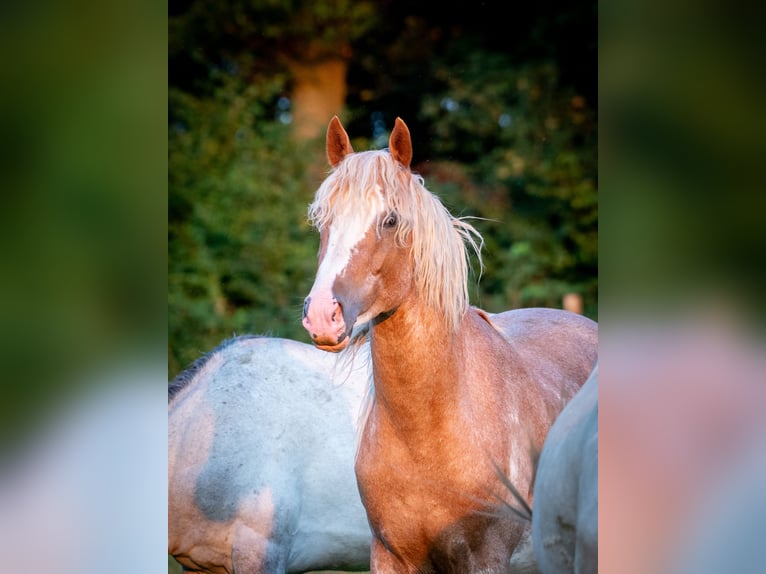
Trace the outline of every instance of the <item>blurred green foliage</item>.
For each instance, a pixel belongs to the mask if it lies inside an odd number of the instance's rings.
[[[169,260],[168,279],[169,333],[171,367],[176,370],[233,333],[256,332],[301,339],[300,315],[304,293],[308,292],[315,263],[316,244],[306,218],[306,207],[311,199],[311,189],[304,183],[309,144],[304,147],[291,140],[288,127],[271,119],[268,105],[279,88],[278,78],[271,83],[243,86],[233,79],[209,98],[198,98],[174,89],[170,93],[172,116],[169,140],[170,183],[168,237]]]
[[[0,52],[10,56],[0,72],[0,218],[0,372],[0,455],[21,445],[20,439],[77,393],[87,393],[98,381],[90,374],[117,358],[155,353],[165,340],[165,189],[167,173],[165,134],[166,114],[166,60],[156,55],[168,45],[162,7],[144,1],[125,5],[109,2],[78,9],[59,3],[35,5],[2,5],[0,20]],[[132,43],[137,34],[143,38],[139,46]]]
[[[434,150],[442,157],[460,157],[460,162],[450,162],[444,177],[449,183],[441,194],[462,212],[488,219],[478,225],[486,240],[485,273],[477,294],[482,305],[494,312],[512,307],[559,306],[563,294],[574,292],[583,295],[587,315],[597,317],[597,289],[598,223],[596,129],[594,113],[580,94],[558,85],[558,70],[550,63],[512,68],[507,55],[476,52],[461,60],[461,75],[451,72],[459,63],[445,61],[434,73],[444,81],[444,89],[424,97],[421,115],[433,129]],[[439,164],[430,169],[445,173]]]
[[[310,21],[316,21],[316,36],[332,43],[350,43],[347,104],[342,116],[356,150],[384,147],[394,118],[401,115],[411,129],[415,151],[413,166],[455,215],[474,216],[485,240],[483,277],[471,285],[472,302],[492,312],[523,306],[560,306],[563,294],[573,292],[583,295],[586,314],[597,319],[597,165],[595,97],[595,52],[580,49],[593,60],[574,69],[558,45],[568,37],[545,36],[590,19],[592,5],[570,9],[556,26],[541,25],[546,13],[527,9],[516,16],[530,30],[508,43],[498,22],[456,12],[418,13],[399,2],[387,3],[383,10],[323,13],[324,8],[301,3],[289,16],[289,1],[267,4],[280,13],[267,23],[264,8],[235,3],[224,7],[194,2],[171,18],[171,77],[169,129],[169,365],[170,377],[233,333],[256,332],[308,341],[300,322],[301,305],[316,272],[317,236],[306,223],[306,208],[327,169],[322,141],[295,141],[290,132],[290,76],[280,59],[295,56],[294,47],[312,41]],[[323,22],[345,17],[343,38],[325,38]],[[590,72],[572,81],[573,71],[584,67]]]

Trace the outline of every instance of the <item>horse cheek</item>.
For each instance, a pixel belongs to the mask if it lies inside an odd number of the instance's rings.
[[[379,250],[375,270],[371,277],[371,281],[374,285],[374,297],[371,301],[377,301],[380,308],[377,313],[388,313],[399,307],[413,288],[413,277],[414,273],[410,265],[402,263],[408,261],[407,254],[401,252],[405,249],[399,246],[392,240]]]

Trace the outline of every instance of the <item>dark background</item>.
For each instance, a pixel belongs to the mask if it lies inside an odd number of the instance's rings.
[[[499,2],[446,5],[435,11],[423,2],[204,2],[171,2],[169,50],[169,376],[234,333],[256,332],[308,341],[299,321],[302,301],[314,278],[317,235],[306,225],[306,208],[327,169],[323,146],[324,129],[334,113],[340,115],[357,150],[385,147],[395,117],[403,117],[413,135],[414,167],[454,214],[482,217],[475,223],[485,239],[483,276],[471,278],[472,303],[494,312],[522,306],[561,306],[565,293],[581,294],[586,314],[597,319],[597,16],[595,3],[530,3],[511,7]]]

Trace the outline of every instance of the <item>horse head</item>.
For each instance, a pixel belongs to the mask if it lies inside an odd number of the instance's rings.
[[[410,252],[412,222],[403,220],[402,210],[396,208],[404,201],[412,176],[409,167],[412,156],[410,133],[404,122],[398,117],[389,140],[389,151],[354,153],[348,136],[338,118],[334,117],[328,126],[326,151],[328,159],[334,170],[321,186],[309,211],[309,216],[320,231],[318,268],[314,284],[304,304],[303,323],[317,348],[329,351],[339,351],[346,347],[354,329],[392,312],[411,290],[413,267]]]

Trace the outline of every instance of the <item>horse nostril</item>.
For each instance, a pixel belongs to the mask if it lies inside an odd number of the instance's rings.
[[[311,297],[307,297],[304,301],[303,308],[303,318],[306,318],[307,316],[309,305],[310,305]]]
[[[341,302],[338,302],[336,298],[333,298],[333,302],[334,308],[331,316],[331,320],[332,322],[336,322],[336,317],[338,317],[343,314],[342,313],[342,307],[340,303]]]

